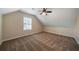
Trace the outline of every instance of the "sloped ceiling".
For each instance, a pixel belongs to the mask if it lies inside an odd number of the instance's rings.
[[[48,8],[53,11],[51,12],[53,13],[46,15],[48,16],[40,15],[41,9],[42,8],[1,8],[0,10],[0,14],[5,14],[16,11],[16,10],[20,10],[26,13],[28,13],[36,16],[44,26],[58,26],[69,27],[73,27],[75,25],[77,16],[78,8]]]

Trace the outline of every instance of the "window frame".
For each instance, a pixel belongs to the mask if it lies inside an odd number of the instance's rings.
[[[24,31],[28,30],[32,30],[32,18],[27,16],[24,16],[23,19],[23,29]],[[27,20],[24,19],[27,18]],[[28,24],[28,22],[29,22],[29,23]],[[28,27],[29,26],[31,27]]]

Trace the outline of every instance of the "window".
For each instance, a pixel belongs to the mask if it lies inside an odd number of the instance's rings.
[[[31,30],[32,28],[32,18],[28,17],[24,17],[24,21],[23,19],[24,25],[24,30]]]

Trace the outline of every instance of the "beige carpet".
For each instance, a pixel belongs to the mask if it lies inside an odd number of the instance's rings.
[[[49,33],[45,32],[40,32],[42,33],[39,33],[32,35],[19,38],[7,41],[3,42],[1,46],[0,45],[0,50],[3,51],[72,51],[73,50],[74,51],[79,50],[78,45],[75,40],[74,38],[63,36]]]

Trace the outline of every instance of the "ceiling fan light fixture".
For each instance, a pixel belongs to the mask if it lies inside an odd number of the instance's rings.
[[[41,15],[47,15],[44,11]]]

